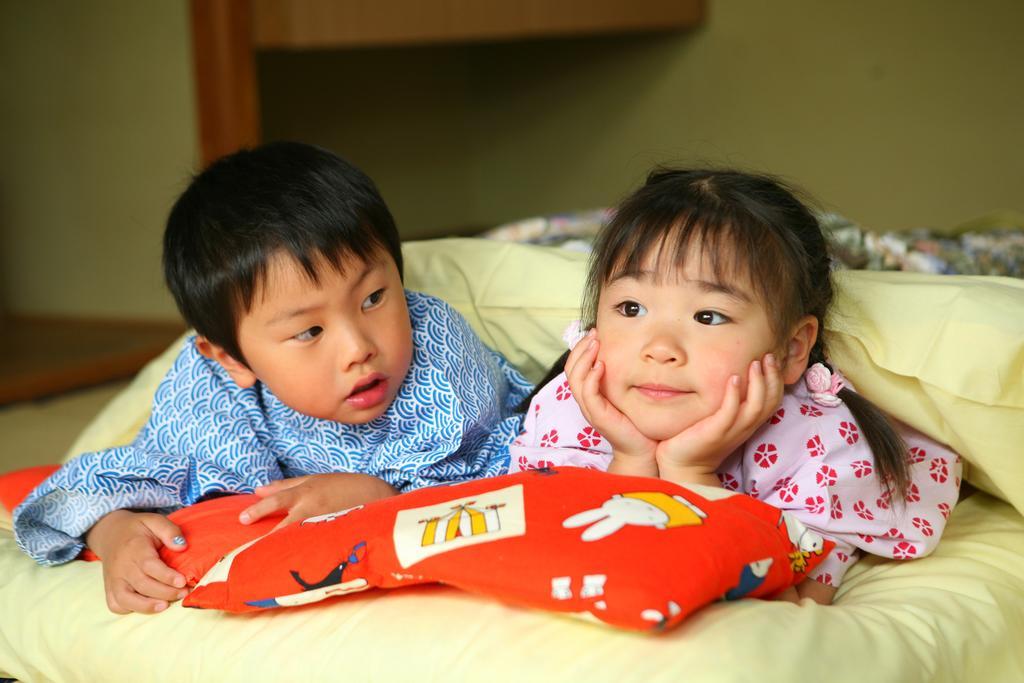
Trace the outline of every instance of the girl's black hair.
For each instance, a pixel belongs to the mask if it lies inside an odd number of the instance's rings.
[[[652,254],[659,266],[658,272],[670,273],[682,267],[691,245],[695,245],[720,282],[745,277],[766,306],[775,333],[780,343],[801,318],[810,314],[817,319],[819,332],[807,363],[828,363],[823,333],[825,317],[833,298],[829,249],[816,217],[784,182],[771,176],[728,170],[656,168],[648,177],[646,183],[623,201],[608,224],[599,232],[589,263],[582,307],[583,329],[595,325],[597,304],[603,286],[617,277],[639,273]],[[907,447],[883,412],[870,401],[846,388],[839,393],[858,423],[872,451],[887,495],[904,498],[910,481]],[[564,370],[568,351],[553,366],[533,394]],[[532,395],[519,406],[526,411]]]
[[[237,325],[242,315],[249,310],[257,290],[264,281],[270,257],[283,250],[296,259],[314,283],[319,281],[319,270],[326,264],[341,272],[350,256],[366,262],[385,253],[393,259],[401,275],[403,267],[400,240],[394,220],[372,180],[356,167],[327,150],[296,142],[276,142],[224,156],[195,177],[170,210],[164,237],[163,265],[166,282],[184,319],[199,334],[223,348],[239,362],[246,362],[237,341]]]

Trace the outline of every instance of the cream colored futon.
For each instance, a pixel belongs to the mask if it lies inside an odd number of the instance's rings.
[[[28,681],[544,681],[756,681],[987,681],[1024,681],[1024,368],[1024,284],[1018,280],[845,271],[837,275],[840,295],[828,329],[833,358],[860,390],[896,416],[952,446],[966,458],[969,492],[953,513],[944,539],[932,557],[906,562],[868,558],[852,568],[832,607],[748,600],[709,606],[666,635],[639,635],[547,613],[514,608],[442,586],[363,593],[307,607],[242,616],[174,607],[158,616],[115,616],[105,608],[99,564],[76,562],[57,568],[41,568],[19,553],[9,532],[0,532],[0,675]],[[454,238],[406,245],[407,286],[441,296],[464,313],[482,337],[535,380],[561,351],[561,329],[576,316],[586,256],[550,248]],[[146,417],[154,389],[179,346],[155,361],[93,421],[71,450],[73,454],[129,441]]]

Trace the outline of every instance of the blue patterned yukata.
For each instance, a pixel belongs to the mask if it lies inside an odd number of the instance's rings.
[[[532,390],[530,384],[499,355],[482,344],[463,317],[443,301],[420,293],[406,292],[412,324],[413,359],[395,399],[383,415],[365,424],[347,424],[305,416],[286,406],[260,383],[242,390],[216,362],[201,356],[190,338],[156,391],[151,417],[131,445],[84,454],[67,463],[33,491],[15,511],[13,521],[19,546],[42,565],[60,564],[75,558],[84,546],[82,536],[103,516],[116,509],[171,511],[217,493],[242,493],[281,478],[329,472],[361,472],[379,477],[400,491],[505,473],[508,463],[508,446],[520,429],[520,416],[512,410]]]

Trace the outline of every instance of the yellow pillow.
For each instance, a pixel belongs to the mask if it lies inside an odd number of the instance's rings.
[[[960,451],[971,466],[967,478],[978,487],[1005,500],[1024,513],[1024,458],[1019,457],[1019,444],[1024,443],[1024,282],[1005,278],[844,271],[836,274],[837,300],[826,327],[832,358],[859,390],[892,415]],[[404,244],[407,287],[443,298],[461,312],[482,338],[536,382],[566,347],[560,336],[568,323],[578,317],[587,256],[560,249],[474,239],[443,239]],[[181,346],[179,342],[152,363],[86,428],[68,455],[129,442],[146,418],[155,388]]]
[[[836,274],[837,299],[826,325],[832,360],[852,381],[858,390],[892,415],[953,448],[967,460],[966,477],[973,485],[1006,501],[1024,513],[1024,463],[1020,446],[1024,441],[1024,280],[997,277],[928,275],[911,273],[847,271]]]

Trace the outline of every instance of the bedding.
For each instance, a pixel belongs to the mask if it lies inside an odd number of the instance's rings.
[[[436,586],[359,593],[328,605],[245,615],[173,607],[158,616],[115,616],[106,610],[98,564],[77,562],[58,568],[41,568],[19,553],[9,532],[0,532],[0,673],[25,680],[509,680],[845,680],[954,681],[1024,680],[1024,652],[1015,646],[1024,636],[1024,460],[1018,456],[1024,428],[1024,285],[1015,279],[847,271],[836,274],[840,297],[827,327],[833,358],[860,390],[902,420],[957,449],[967,462],[968,493],[951,515],[945,538],[932,556],[906,563],[867,557],[851,569],[832,607],[749,600],[715,604],[694,614],[672,632],[652,637],[617,631]],[[568,250],[469,239],[408,243],[406,285],[445,298],[464,314],[484,340],[536,380],[559,353],[564,325],[576,317],[586,255]],[[129,441],[146,416],[150,398],[171,354],[155,361],[90,424],[70,450],[75,453]]]

